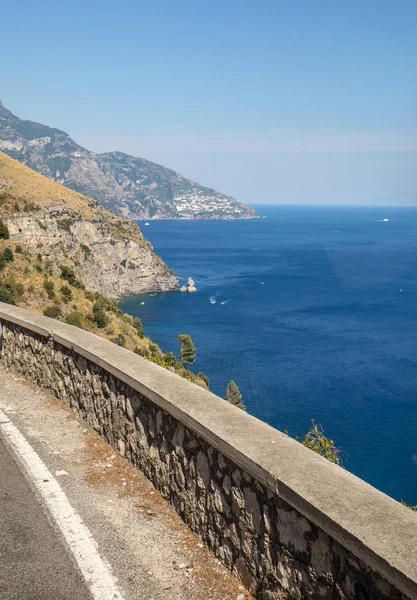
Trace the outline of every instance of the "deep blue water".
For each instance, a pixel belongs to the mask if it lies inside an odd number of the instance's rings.
[[[181,277],[193,276],[199,291],[195,294],[172,293],[129,298],[122,302],[122,309],[142,318],[146,333],[165,350],[178,350],[177,334],[190,333],[197,348],[197,361],[192,370],[202,370],[209,375],[213,391],[223,396],[227,382],[232,378],[239,384],[249,413],[294,436],[305,434],[314,418],[343,451],[343,463],[346,468],[393,497],[417,504],[417,208],[265,206],[258,208],[268,219],[227,222],[193,221],[151,221],[144,231],[156,250]],[[209,298],[216,294],[216,303],[211,305]]]

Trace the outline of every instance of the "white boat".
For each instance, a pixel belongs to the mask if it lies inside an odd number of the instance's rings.
[[[149,226],[149,222],[145,222],[145,226]]]

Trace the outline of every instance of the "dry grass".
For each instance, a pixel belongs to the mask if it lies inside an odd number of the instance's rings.
[[[53,207],[70,210],[73,216],[87,220],[99,220],[109,227],[115,237],[130,239],[142,245],[147,243],[136,223],[119,217],[108,212],[95,201],[47,178],[1,152],[0,153],[0,213],[6,216],[17,212],[43,210]]]
[[[17,203],[21,208],[25,201],[33,203],[42,208],[52,205],[61,203],[75,211],[89,212],[91,217],[93,214],[87,205],[93,201],[86,197],[50,180],[1,152],[0,153],[0,190],[7,191],[10,195],[8,205]]]

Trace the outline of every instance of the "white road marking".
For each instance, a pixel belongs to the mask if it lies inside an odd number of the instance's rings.
[[[120,590],[108,564],[100,555],[95,541],[80,517],[70,504],[66,495],[56,480],[30,445],[4,412],[0,408],[0,430],[4,435],[5,440],[23,467],[41,495],[70,548],[92,594],[94,600],[123,600]]]

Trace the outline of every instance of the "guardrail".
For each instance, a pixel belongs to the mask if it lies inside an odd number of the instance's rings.
[[[3,364],[48,390],[64,401],[119,452],[146,475],[189,525],[229,569],[238,575],[255,596],[264,600],[288,599],[417,599],[417,514],[372,487],[345,470],[327,461],[287,436],[203,389],[123,348],[80,329],[0,302],[1,354]]]

